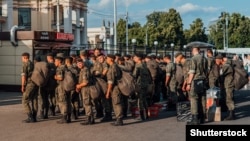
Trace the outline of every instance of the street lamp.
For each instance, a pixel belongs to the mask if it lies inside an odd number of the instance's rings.
[[[136,44],[136,39],[132,39],[132,45],[133,49],[132,50],[135,55],[136,50],[136,46],[135,48]]]
[[[185,45],[184,44],[183,48],[185,52],[185,57],[186,55],[186,50],[187,46]]]
[[[155,49],[155,54],[157,57],[157,49],[158,41],[154,41]]]
[[[164,44],[164,57],[166,54],[167,44]]]
[[[170,43],[172,44],[170,45],[172,49],[172,56],[171,57],[173,62],[174,54],[174,43]]]
[[[101,47],[103,50],[104,45],[103,38],[104,40],[104,35],[100,34],[102,35],[99,35],[100,45],[101,43]]]

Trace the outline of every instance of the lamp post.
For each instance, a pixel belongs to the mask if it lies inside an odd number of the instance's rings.
[[[167,44],[164,44],[164,57],[166,54]]]
[[[104,35],[100,34],[102,35],[99,35],[100,45],[101,43],[101,49],[104,49],[104,45],[103,38],[104,40]]]
[[[132,39],[132,51],[134,55],[136,51],[136,39]]]
[[[171,59],[173,62],[174,54],[174,43],[170,43],[172,44],[170,45],[172,49],[172,54]]]
[[[186,55],[186,50],[187,46],[185,45],[184,44],[183,48],[185,52],[185,57]]]
[[[155,50],[155,54],[157,57],[157,49],[158,41],[154,41]]]

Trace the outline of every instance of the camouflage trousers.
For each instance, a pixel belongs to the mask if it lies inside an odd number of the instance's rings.
[[[122,95],[118,87],[119,86],[114,86],[114,87],[111,93],[112,103],[113,108],[115,115],[116,119],[121,119],[123,116],[123,111],[121,99],[121,95]]]
[[[194,90],[194,85],[192,82],[191,87],[191,89],[189,93],[189,97],[191,105],[191,114],[194,115],[204,115],[206,112],[206,93],[205,89],[203,93],[196,93]]]
[[[86,116],[90,117],[91,115],[93,118],[93,110],[94,102],[91,97],[90,93],[88,89],[88,87],[83,87],[81,90],[82,99],[84,108],[85,110]]]
[[[67,92],[59,85],[56,90],[57,90],[58,101],[58,105],[61,113],[63,115],[70,114],[72,109],[71,100],[71,92]]]
[[[34,82],[29,81],[26,86],[25,89],[25,90],[22,97],[22,104],[24,108],[24,112],[28,114],[36,114],[38,110],[38,86],[33,83]]]

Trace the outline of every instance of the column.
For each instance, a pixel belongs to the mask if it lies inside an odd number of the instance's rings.
[[[87,12],[85,9],[83,12],[84,23],[83,32],[83,44],[88,44],[87,31]]]
[[[2,3],[2,15],[3,17],[7,17],[7,19],[6,23],[3,23],[2,25],[3,31],[9,31],[13,25],[13,0],[3,0]]]
[[[76,11],[76,29],[75,33],[76,31],[75,36],[75,44],[80,46],[81,42],[80,40],[81,40],[80,36],[81,38],[80,32],[81,28],[80,25],[81,27],[80,20],[80,9],[77,8],[75,11]]]
[[[63,8],[64,18],[64,33],[72,33],[72,7],[68,6],[64,6]]]

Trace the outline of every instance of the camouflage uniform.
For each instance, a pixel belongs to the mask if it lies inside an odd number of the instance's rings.
[[[146,113],[149,113],[148,112],[148,105],[146,97],[147,97],[147,88],[148,86],[152,81],[150,74],[151,75],[146,65],[147,64],[141,63],[137,63],[133,72],[133,75],[135,79],[137,87],[137,91],[136,93],[138,100],[138,105],[140,112],[140,118],[141,120],[145,120],[144,110],[146,110]],[[147,114],[146,115],[146,119],[147,118]]]
[[[198,54],[196,55],[195,55],[191,58],[189,74],[194,74],[194,77],[191,84],[190,96],[191,106],[191,113],[193,117],[193,120],[189,123],[187,124],[193,124],[195,120],[195,124],[199,124],[198,119],[200,119],[201,123],[203,123],[205,118],[206,104],[206,93],[204,87],[204,82],[206,78],[207,70],[207,59],[202,56],[203,55]],[[203,86],[199,87],[195,86],[195,84],[193,84],[197,81],[199,82],[202,81]],[[203,90],[198,93],[196,90],[200,88]]]
[[[208,62],[208,76],[209,88],[211,88],[215,87],[216,81],[218,78],[218,74],[216,74],[217,68],[216,66],[214,57],[209,57],[207,58]]]
[[[115,116],[117,120],[118,122],[118,120],[122,120],[123,114],[123,112],[121,102],[121,93],[117,85],[117,82],[120,77],[121,79],[121,71],[119,67],[115,63],[112,65],[110,65],[107,73],[107,80],[108,84],[112,84],[112,89],[113,87],[111,94],[113,110],[114,110]]]
[[[225,120],[230,120],[234,119],[234,112],[235,106],[233,98],[234,92],[233,74],[233,69],[231,65],[232,64],[226,63],[223,65],[222,66],[221,71],[222,83],[224,84],[224,88],[225,89],[221,90],[225,92],[225,96],[221,96],[224,97],[225,97],[226,101],[226,105],[229,111],[229,113],[228,117],[225,118]]]
[[[38,86],[34,84],[31,80],[31,76],[34,68],[34,66],[33,62],[29,61],[27,63],[23,63],[21,72],[21,76],[25,76],[26,78],[25,90],[22,97],[22,105],[23,103],[25,114],[26,112],[28,116],[28,120],[27,118],[26,122],[34,122],[36,121],[36,117],[38,109],[38,90]],[[30,104],[31,101],[31,106]]]
[[[169,76],[170,78],[169,84],[167,85],[167,89],[169,93],[168,92],[169,98],[170,101],[169,102],[174,105],[176,104],[178,100],[177,93],[177,85],[175,73],[176,71],[176,67],[174,63],[172,62],[171,62],[167,64],[166,69],[166,77]],[[169,106],[171,106],[170,104]]]
[[[57,94],[58,98],[58,104],[60,111],[62,115],[63,116],[61,121],[57,122],[59,123],[72,122],[70,121],[71,119],[71,111],[72,107],[71,102],[71,96],[70,92],[66,92],[63,88],[62,83],[61,81],[58,81],[58,85],[56,89]],[[65,65],[60,65],[62,66],[57,67],[56,71],[56,75],[57,77],[61,77],[63,80],[64,76],[64,73],[66,68]]]
[[[85,68],[82,68],[79,74],[79,84],[83,83],[87,83],[87,86],[84,86],[81,90],[81,94],[83,99],[83,103],[85,110],[86,115],[88,118],[88,120],[84,123],[82,124],[92,124],[94,123],[93,110],[94,102],[92,98],[91,97],[90,90],[89,92],[88,86],[92,85],[91,84],[91,75],[89,69],[87,67],[83,67]]]

